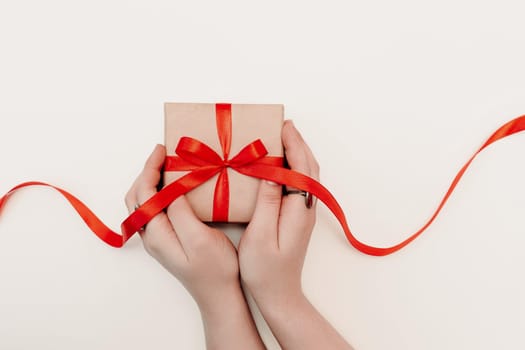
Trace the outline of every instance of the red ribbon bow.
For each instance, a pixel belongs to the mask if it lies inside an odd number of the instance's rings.
[[[129,215],[121,225],[122,236],[111,230],[84,204],[77,198],[68,192],[52,185],[40,182],[28,182],[20,184],[11,189],[7,194],[0,198],[0,211],[5,204],[10,195],[22,187],[38,185],[54,188],[66,198],[94,233],[104,241],[112,246],[120,247],[138,230],[173,201],[206,181],[219,172],[224,173],[227,166],[245,175],[268,180],[287,185],[310,192],[325,204],[337,218],[342,227],[349,242],[358,250],[369,255],[383,256],[396,252],[414,240],[434,221],[470,164],[481,151],[493,143],[511,135],[525,130],[525,114],[506,123],[493,133],[488,139],[474,154],[459,171],[437,208],[428,221],[416,232],[400,243],[390,247],[376,247],[365,244],[358,240],[350,231],[344,212],[331,193],[322,185],[315,180],[303,174],[272,164],[265,163],[264,159],[271,158],[260,156],[264,146],[259,140],[251,143],[232,159],[228,160],[229,147],[227,138],[221,138],[221,145],[225,151],[223,159],[219,157],[213,150],[195,139],[187,138],[179,144],[177,153],[187,162],[193,163],[191,172],[170,184],[153,196],[138,209]],[[222,113],[221,106],[217,110]]]
[[[208,169],[209,174],[205,172],[210,178],[219,173],[216,183],[214,194],[212,221],[219,222],[227,222],[228,220],[230,194],[229,187],[229,182],[227,168],[229,167],[237,171],[242,171],[242,168],[251,166],[255,164],[264,164],[278,167],[282,167],[283,158],[269,156],[265,157],[268,152],[266,148],[260,139],[255,140],[246,146],[235,156],[231,160],[229,157],[232,134],[231,109],[231,104],[216,104],[216,117],[217,131],[223,155],[222,157],[207,145],[198,140],[188,137],[181,137],[176,148],[176,154],[179,156],[167,156],[164,167],[164,171],[177,171],[188,170],[193,171],[197,169]],[[203,182],[196,184],[199,185]]]
[[[229,181],[227,169],[229,167],[236,170],[243,166],[247,166],[259,160],[264,160],[258,163],[271,163],[263,161],[271,158],[263,158],[268,152],[266,148],[259,138],[246,146],[234,157],[230,160],[221,158],[217,153],[205,144],[193,138],[187,137],[182,137],[179,142],[176,149],[176,153],[179,157],[168,156],[166,160],[165,171],[182,170],[194,170],[200,168],[204,168],[208,170],[210,178],[219,173],[217,180],[214,194],[213,221],[217,222],[221,221],[228,222],[229,200]]]

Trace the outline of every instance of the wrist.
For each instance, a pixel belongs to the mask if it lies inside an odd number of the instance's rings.
[[[206,349],[226,349],[230,350],[245,349],[264,349],[264,345],[259,335],[246,301],[239,281],[230,287],[221,291],[211,290],[213,298],[207,298],[205,302],[198,303],[202,318],[206,342]]]
[[[310,302],[302,292],[294,295],[291,294],[285,298],[276,298],[277,304],[272,304],[270,300],[266,300],[258,305],[264,318],[283,349],[338,349],[351,350],[350,345],[341,336],[316,309]]]
[[[251,293],[258,307],[265,318],[280,319],[290,317],[290,315],[294,315],[297,311],[303,309],[310,304],[303,292],[301,288],[297,288],[293,289],[289,289],[285,292],[280,292],[270,293],[266,292],[258,293]]]
[[[208,291],[207,295],[195,299],[203,318],[212,319],[222,315],[222,317],[227,314],[234,312],[243,306],[246,302],[239,282],[235,282],[223,288]]]

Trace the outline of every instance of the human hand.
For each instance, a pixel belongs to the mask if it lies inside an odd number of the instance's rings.
[[[205,334],[207,349],[263,349],[264,345],[259,336],[240,286],[238,261],[236,249],[224,233],[203,223],[196,217],[185,196],[181,196],[170,204],[166,213],[161,212],[152,219],[140,233],[146,251],[182,283],[194,298],[201,312]],[[127,193],[125,201],[129,211],[134,211],[137,204],[143,203],[155,194],[161,177],[161,171],[166,155],[165,147],[158,144],[146,162],[143,170]]]
[[[282,187],[265,181],[261,181],[255,209],[252,219],[241,239],[239,246],[239,259],[241,275],[270,328],[283,349],[329,349],[352,350],[351,346],[346,341],[326,319],[316,310],[303,293],[301,282],[302,269],[311,234],[316,221],[315,200],[311,208],[306,208],[304,196],[294,195],[282,196]],[[283,126],[282,137],[286,157],[292,170],[319,180],[319,166],[311,151],[291,121],[286,121]]]
[[[201,309],[210,309],[216,306],[217,300],[225,300],[239,289],[239,270],[236,249],[224,233],[203,223],[196,217],[185,196],[181,196],[168,207],[167,213],[161,212],[150,221],[140,233],[146,251],[183,284],[193,297]],[[145,164],[144,168],[126,195],[125,201],[129,212],[135,210],[135,205],[143,203],[156,193],[166,153],[165,146],[157,145]]]
[[[282,186],[266,181],[261,181],[255,210],[252,219],[241,239],[239,246],[239,257],[241,276],[259,306],[267,301],[272,304],[281,303],[285,304],[289,300],[302,296],[301,275],[307,249],[316,218],[316,200],[311,208],[305,207],[305,197],[298,195],[282,196]],[[319,166],[310,149],[291,121],[287,120],[283,125],[282,138],[286,157],[291,169],[319,180]]]

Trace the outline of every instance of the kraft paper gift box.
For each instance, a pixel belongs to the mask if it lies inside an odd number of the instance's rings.
[[[226,104],[204,103],[165,103],[165,144],[168,157],[175,156],[175,150],[181,137],[191,137],[200,141],[207,145],[223,159],[223,151],[219,138],[218,124],[219,113],[225,113],[229,114],[228,118],[231,122],[231,143],[229,155],[230,160],[244,147],[257,139],[262,141],[268,152],[267,156],[276,157],[283,157],[283,148],[281,138],[281,133],[283,122],[284,105],[278,104]],[[229,184],[229,198],[226,204],[224,200],[214,205],[222,206],[226,205],[227,218],[214,220],[213,211],[218,174],[185,195],[198,218],[204,222],[221,221],[226,222],[245,223],[250,221],[254,210],[260,179],[240,174],[230,167],[226,168]],[[164,171],[164,186],[169,184],[191,171]]]

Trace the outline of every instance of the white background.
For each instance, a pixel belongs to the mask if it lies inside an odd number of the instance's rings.
[[[311,146],[322,167],[321,179],[343,205],[355,234],[365,242],[386,247],[407,237],[428,218],[459,168],[496,127],[525,112],[525,39],[521,1],[326,1],[322,2],[246,1],[3,1],[0,7],[0,193],[24,180],[45,180],[64,187],[82,198],[107,224],[116,229],[127,213],[122,199],[155,143],[163,143],[163,102],[281,103]],[[490,147],[474,162],[434,225],[410,246],[391,256],[380,258],[363,255],[348,245],[335,219],[322,204],[304,271],[304,290],[314,304],[357,349],[525,349],[524,218],[525,205],[524,164],[525,135],[516,135]],[[47,188],[25,189],[11,199],[0,218],[0,349],[199,349],[205,346],[197,307],[182,286],[144,252],[139,237],[135,237],[121,250],[110,248],[96,238],[58,194]],[[270,350],[276,348],[266,329],[261,330]]]

